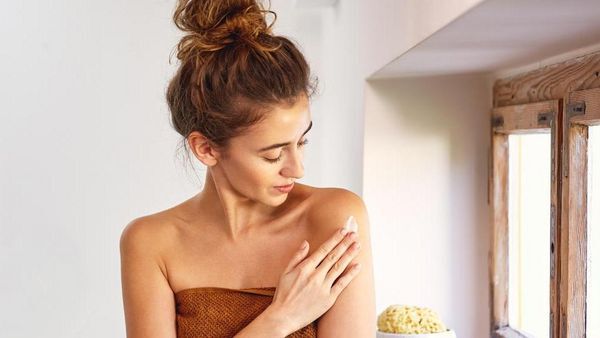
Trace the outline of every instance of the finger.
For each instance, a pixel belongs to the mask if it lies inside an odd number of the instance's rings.
[[[346,269],[353,259],[357,256],[360,249],[360,245],[358,242],[354,242],[348,250],[346,250],[342,257],[338,261],[334,263],[331,269],[325,271],[326,275],[324,281],[327,285],[331,286],[334,282]]]
[[[344,228],[340,228],[324,243],[307,259],[302,264],[307,268],[311,269],[315,269],[328,254],[332,250],[343,240],[348,230]]]
[[[360,271],[361,267],[359,263],[357,263],[350,268],[343,276],[338,279],[331,289],[331,293],[336,299],[340,294],[350,283],[356,276]]]
[[[309,245],[308,241],[304,240],[299,248],[290,261],[285,269],[284,273],[286,273],[292,271],[305,257],[308,252]]]
[[[339,261],[347,251],[351,245],[355,242],[357,235],[356,233],[352,233],[344,237],[344,238],[326,257],[320,264],[317,268],[317,272],[323,276],[337,263],[339,267]]]

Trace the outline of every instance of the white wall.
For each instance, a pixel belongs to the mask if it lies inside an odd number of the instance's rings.
[[[338,138],[320,145],[343,166],[356,170],[357,160],[361,167],[361,193],[368,207],[371,221],[375,268],[376,306],[378,315],[388,306],[395,303],[428,306],[438,311],[447,324],[456,331],[459,337],[476,338],[488,336],[489,325],[487,258],[489,243],[487,196],[487,157],[489,110],[491,106],[491,82],[485,76],[435,78],[364,82],[368,76],[473,6],[479,1],[446,2],[414,1],[354,2],[338,1],[338,6],[323,11],[323,38],[320,76],[324,85],[320,113],[325,115],[329,126],[339,125]],[[355,142],[364,139],[359,158],[354,157],[350,151],[335,152],[347,143],[347,149],[358,150]],[[333,177],[337,168],[324,166],[320,168]],[[446,5],[452,8],[447,11],[437,10]]]
[[[133,218],[168,207],[189,196],[197,190],[174,159],[177,136],[169,125],[163,94],[166,82],[173,68],[168,65],[168,56],[177,39],[170,21],[171,1],[90,1],[59,0],[55,1],[4,1],[0,4],[0,228],[0,337],[124,337],[124,328],[120,281],[118,239],[123,226]]]
[[[170,126],[163,92],[176,65],[168,65],[168,58],[180,36],[170,21],[174,0],[92,1],[58,0],[54,1],[0,1],[0,207],[0,335],[10,337],[123,337],[124,333],[119,264],[118,239],[124,225],[133,218],[167,208],[189,197],[200,189],[198,181],[175,156],[179,137]],[[273,6],[280,16],[275,27],[277,32],[291,36],[300,43],[322,84],[322,95],[313,104],[315,124],[307,154],[305,183],[321,186],[338,186],[362,193],[364,78],[471,6],[475,0],[447,2],[449,11],[438,12],[434,1],[412,0],[399,7],[389,0],[372,7],[369,1],[339,1],[335,8],[294,10],[291,0],[275,0]],[[374,247],[381,251],[389,243],[380,239],[390,231],[373,209]],[[387,257],[379,255],[380,266],[390,263]]]
[[[448,76],[410,79],[376,80],[369,83],[366,93],[364,180],[364,199],[369,208],[371,222],[376,225],[373,233],[377,312],[381,313],[388,305],[399,304],[429,307],[438,312],[444,322],[462,338],[476,338],[488,336],[489,329],[487,257],[489,245],[489,230],[487,195],[487,157],[489,142],[489,108],[491,104],[491,83],[484,76]]]
[[[483,0],[453,0],[447,1],[425,0],[409,0],[405,1],[387,0],[370,1],[366,0],[340,0],[335,7],[325,7],[311,10],[297,9],[288,17],[293,23],[286,32],[299,37],[305,36],[307,30],[313,30],[315,26],[320,27],[318,43],[313,39],[302,40],[311,44],[307,50],[313,52],[311,62],[316,65],[316,72],[321,80],[321,96],[315,101],[316,122],[324,125],[320,130],[317,123],[315,132],[319,135],[318,151],[314,142],[311,151],[318,152],[318,169],[323,179],[316,182],[323,185],[345,187],[362,195],[364,174],[362,173],[364,120],[365,110],[364,102],[365,80],[379,69],[429,36]],[[282,8],[286,1],[273,1],[274,8]],[[312,20],[306,20],[305,15],[312,15]],[[311,49],[317,45],[319,49]]]
[[[122,337],[125,333],[121,294],[118,240],[123,227],[134,218],[173,206],[199,191],[204,172],[188,172],[183,162],[176,158],[179,136],[171,128],[164,93],[168,81],[176,67],[167,62],[180,34],[170,20],[174,1],[57,1],[4,1],[0,3],[0,142],[0,323],[0,337]],[[318,136],[312,151],[306,155],[306,183],[316,185],[326,182],[352,189],[360,185],[359,175],[346,167],[331,170],[340,181],[334,181],[320,170],[319,148]],[[296,27],[283,8],[276,26],[281,31],[289,30],[305,51],[309,61],[319,60],[319,22],[310,29]],[[311,134],[331,134],[331,129],[319,122]],[[332,153],[346,152],[346,146]]]

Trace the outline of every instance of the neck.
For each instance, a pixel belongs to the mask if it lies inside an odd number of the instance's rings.
[[[203,204],[203,209],[211,212],[210,219],[212,223],[218,226],[218,231],[222,232],[228,239],[234,242],[240,241],[252,234],[264,229],[267,224],[272,221],[278,208],[266,205],[243,196],[233,189],[226,178],[213,172],[208,168],[206,174],[204,188],[197,196],[199,203]]]

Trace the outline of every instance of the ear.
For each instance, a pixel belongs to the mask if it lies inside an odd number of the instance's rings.
[[[194,154],[197,159],[207,166],[212,166],[216,165],[220,157],[220,152],[216,148],[216,147],[211,141],[198,131],[194,131],[187,137],[187,141],[191,150]]]

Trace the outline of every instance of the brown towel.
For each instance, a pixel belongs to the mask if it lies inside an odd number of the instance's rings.
[[[184,338],[219,338],[232,337],[244,328],[271,304],[276,287],[253,288],[247,289],[232,289],[216,287],[202,287],[181,290],[175,294],[176,310],[177,337]],[[286,337],[301,338],[317,337],[317,319],[307,326]]]

